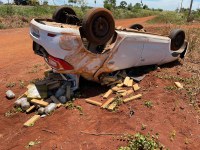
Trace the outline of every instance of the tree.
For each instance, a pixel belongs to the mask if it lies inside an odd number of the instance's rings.
[[[111,9],[116,7],[116,0],[104,0],[104,8],[106,8],[110,10],[111,10]]]
[[[142,4],[140,3],[136,3],[133,7],[136,9],[142,9]]]
[[[189,11],[187,20],[189,23],[190,19],[191,12],[192,10],[193,0],[191,0]]]
[[[48,5],[48,0],[44,0],[43,3],[43,5]]]
[[[143,7],[143,9],[149,9],[148,5],[145,4]]]
[[[127,4],[127,2],[125,1],[121,1],[120,4],[120,8],[124,8],[122,9],[126,8]]]
[[[132,3],[130,3],[127,8],[129,9],[127,10],[132,10],[133,6],[132,7]]]

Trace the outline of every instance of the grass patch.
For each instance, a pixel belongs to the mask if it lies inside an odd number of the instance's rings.
[[[173,24],[184,24],[186,21],[186,15],[182,13],[180,13],[169,11],[164,11],[166,12],[162,12],[158,14],[155,18],[147,22],[154,24],[158,23]]]
[[[130,11],[131,10],[121,9],[120,8],[112,10],[114,18],[117,19],[133,18],[145,17],[150,16],[157,15],[161,12],[158,11],[156,11],[141,9],[134,9]]]
[[[148,108],[152,108],[153,106],[153,102],[151,101],[145,101],[144,105]]]
[[[134,135],[128,135],[128,137],[126,137],[127,141],[128,141],[128,145],[124,147],[121,147],[117,150],[153,150],[157,149],[155,150],[160,150],[164,149],[164,146],[158,142],[158,137],[147,135],[145,135],[138,133]]]

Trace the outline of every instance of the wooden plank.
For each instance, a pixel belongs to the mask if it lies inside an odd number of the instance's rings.
[[[130,77],[126,77],[123,83],[124,83],[125,86],[129,86],[129,83]]]
[[[101,107],[103,108],[107,108],[107,106],[115,100],[115,98],[111,98],[107,100]]]
[[[106,99],[113,93],[112,89],[109,89],[105,94],[103,97],[105,99]]]
[[[102,103],[89,99],[84,100],[88,103],[98,106],[101,106],[102,104]]]
[[[134,91],[138,91],[140,88],[138,84],[134,84],[133,87]]]
[[[52,72],[52,69],[48,69],[44,71],[45,78],[46,77],[50,76],[49,75],[49,72]]]
[[[131,78],[128,82],[128,87],[132,87],[133,85],[133,80]]]
[[[117,87],[121,87],[125,84],[122,83],[121,84],[117,84]]]
[[[175,82],[175,85],[180,89],[184,88],[183,87],[183,85],[179,82]]]
[[[116,86],[111,89],[116,92],[120,90],[122,90],[122,88]]]
[[[131,89],[126,92],[126,96],[127,96],[133,93],[134,91]]]
[[[112,110],[110,111],[114,110],[117,105],[116,101],[115,103],[114,101],[113,103],[109,105],[108,110]]]
[[[35,105],[31,106],[28,110],[27,108],[26,113],[30,113],[31,111],[35,109],[36,106]]]
[[[39,119],[40,119],[40,115],[34,115],[33,117],[28,120],[28,121],[24,123],[24,126],[28,127],[33,126],[35,122]]]
[[[126,90],[118,90],[117,93],[122,93],[126,92]]]
[[[121,80],[117,80],[117,81],[107,84],[107,86],[112,86],[113,85],[120,84],[123,82]],[[123,85],[124,84],[122,84],[122,85]]]
[[[131,89],[122,93],[119,94],[123,97],[124,97],[129,95],[133,93],[134,91]]]
[[[132,100],[137,99],[142,97],[142,94],[138,94],[138,95],[133,96],[129,98],[124,99],[123,102],[128,102]]]
[[[49,103],[42,100],[32,99],[30,102],[34,104],[35,104],[46,107],[47,105],[48,107]]]
[[[27,97],[28,92],[27,91],[21,95],[17,98],[17,100],[23,97]]]

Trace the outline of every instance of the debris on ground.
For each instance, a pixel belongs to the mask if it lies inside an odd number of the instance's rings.
[[[107,75],[108,76],[104,75],[101,77],[102,85],[106,85],[111,87],[110,88],[102,97],[103,98],[102,101],[104,101],[103,103],[95,101],[91,99],[87,99],[85,100],[86,102],[100,107],[104,109],[107,109],[111,111],[115,110],[120,104],[129,102],[130,101],[137,99],[140,99],[142,96],[142,94],[135,94],[135,92],[137,92],[141,88],[138,83],[134,83],[134,79],[130,76],[127,75],[125,71],[120,71],[115,74],[111,76]],[[142,77],[139,78],[142,79]],[[143,77],[145,77],[144,75]]]
[[[22,109],[22,111],[27,113],[27,114],[35,112],[36,114],[25,123],[24,122],[24,126],[33,126],[36,121],[40,118],[46,117],[54,112],[58,108],[66,104],[70,101],[76,88],[73,86],[77,86],[76,80],[75,82],[72,77],[64,74],[53,73],[52,70],[45,71],[45,79],[36,81],[34,84],[29,84],[27,87],[28,90],[17,99],[14,104],[15,107]],[[102,97],[102,102],[95,101],[91,99],[86,99],[85,101],[90,104],[95,105],[108,110],[112,111],[120,105],[127,102],[131,101],[135,99],[140,99],[142,96],[142,94],[135,94],[140,88],[138,83],[134,83],[133,77],[127,75],[125,71],[120,71],[115,74],[111,76],[105,75],[101,78],[102,84],[111,87]],[[75,106],[70,106],[73,107]]]
[[[183,85],[179,82],[175,82],[175,84],[179,89],[183,89]]]
[[[6,97],[9,99],[11,99],[15,98],[15,95],[13,91],[9,90],[6,92]]]
[[[28,127],[33,126],[35,122],[39,119],[40,119],[40,115],[34,115],[33,117],[28,120],[28,121],[24,123],[24,126]]]
[[[17,99],[14,104],[14,107],[19,108],[21,108],[24,112],[29,113],[36,112],[37,115],[35,115],[24,124],[24,126],[32,126],[40,117],[44,116],[49,115],[53,112],[58,108],[70,101],[73,95],[73,92],[75,88],[74,85],[74,80],[70,77],[67,75],[62,75],[57,73],[53,73],[52,69],[47,71],[45,71],[45,77],[43,80],[39,80],[37,81],[33,84],[29,84],[27,87],[28,90]],[[6,94],[9,98],[16,96],[12,94],[12,91],[8,90]]]

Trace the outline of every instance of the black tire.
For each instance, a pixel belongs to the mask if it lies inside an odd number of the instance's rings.
[[[72,15],[76,16],[76,14],[74,10],[72,8],[68,7],[61,7],[57,9],[56,9],[54,13],[53,14],[52,19],[56,22],[63,23],[67,23],[66,20],[67,20],[67,16],[65,15],[69,14],[67,15]]]
[[[184,44],[185,38],[185,32],[183,30],[177,29],[175,29],[171,31],[169,37],[171,40],[171,50],[175,50],[173,51],[180,49],[183,44]]]
[[[145,28],[140,24],[134,24],[129,27],[129,28],[137,30],[141,30]]]
[[[104,44],[110,40],[110,39],[113,35],[115,31],[115,22],[113,17],[110,11],[104,8],[94,8],[90,10],[83,19],[82,27],[84,35],[89,42],[100,45]]]

